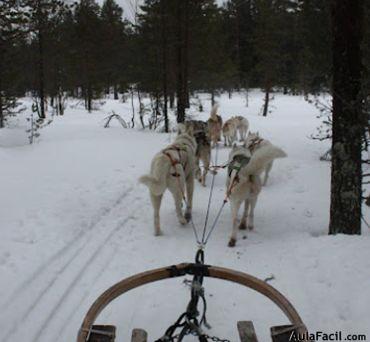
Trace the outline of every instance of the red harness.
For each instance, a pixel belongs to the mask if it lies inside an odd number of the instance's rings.
[[[171,165],[175,170],[175,172],[170,174],[175,177],[180,177],[180,175],[176,170],[176,165],[180,164],[184,169],[186,165],[182,165],[181,160],[181,151],[185,151],[184,150],[177,146],[172,146],[162,151],[164,155],[166,155],[169,159],[171,163]],[[172,150],[177,151],[179,158],[180,159],[174,159],[172,155],[166,151],[170,151]]]

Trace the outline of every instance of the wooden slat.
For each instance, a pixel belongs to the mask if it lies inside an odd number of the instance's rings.
[[[88,342],[113,342],[115,341],[116,327],[111,325],[94,325],[92,328],[90,336],[88,340]]]
[[[239,332],[240,340],[242,342],[258,342],[253,323],[252,321],[240,321],[238,322],[237,323],[237,327]]]
[[[131,342],[147,342],[147,332],[145,330],[141,329],[133,329],[132,333],[132,337]]]
[[[298,327],[294,325],[283,325],[281,326],[277,326],[271,327],[271,333],[272,341],[275,342],[287,342],[291,341],[298,340],[300,335],[299,327]]]

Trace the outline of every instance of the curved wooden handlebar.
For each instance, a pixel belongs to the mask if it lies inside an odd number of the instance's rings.
[[[103,309],[116,298],[134,288],[150,283],[165,279],[183,276],[187,274],[194,274],[188,271],[196,265],[185,263],[179,265],[156,269],[148,271],[132,276],[121,281],[114,285],[97,298],[86,314],[77,337],[77,342],[86,342],[90,330],[96,319]],[[292,324],[301,328],[302,332],[307,331],[298,313],[289,301],[277,290],[268,284],[248,274],[221,267],[209,266],[204,266],[206,273],[202,274],[206,277],[215,278],[234,282],[252,289],[267,297],[275,303],[284,313]]]

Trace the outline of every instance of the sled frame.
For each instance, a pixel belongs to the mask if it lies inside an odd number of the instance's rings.
[[[77,342],[86,342],[96,319],[106,306],[118,297],[127,292],[137,287],[161,280],[189,275],[202,275],[206,277],[224,280],[239,284],[254,290],[268,298],[278,306],[288,319],[291,324],[301,333],[308,332],[298,313],[288,299],[272,286],[257,278],[248,274],[230,269],[214,266],[189,263],[184,263],[177,265],[150,270],[124,279],[108,289],[98,297],[87,312],[77,336]]]

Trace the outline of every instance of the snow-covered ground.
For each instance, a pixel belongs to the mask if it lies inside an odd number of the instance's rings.
[[[41,136],[35,144],[28,146],[24,120],[14,121],[12,127],[0,131],[0,162],[1,166],[0,189],[0,340],[6,342],[41,342],[74,341],[84,315],[94,299],[105,289],[124,277],[149,269],[193,260],[196,247],[191,226],[181,227],[176,220],[172,198],[166,194],[161,211],[163,237],[153,237],[152,211],[147,189],[137,182],[138,177],[148,171],[152,156],[174,138],[174,134],[163,134],[133,129],[124,129],[117,124],[107,129],[103,128],[103,120],[111,110],[128,119],[131,111],[129,103],[108,100],[99,111],[88,114],[78,106],[68,108],[64,117],[56,117],[52,124],[41,130]],[[328,223],[330,164],[318,160],[329,145],[309,139],[318,124],[317,109],[299,97],[275,95],[273,114],[266,118],[258,115],[262,102],[262,94],[256,91],[251,93],[248,108],[242,95],[235,95],[230,99],[225,95],[220,98],[220,113],[225,118],[234,115],[245,115],[250,122],[252,131],[256,131],[288,152],[288,158],[275,162],[267,187],[263,189],[256,208],[255,228],[244,240],[241,233],[235,249],[226,247],[232,224],[229,209],[225,208],[218,225],[206,248],[206,262],[246,272],[263,279],[272,275],[274,279],[270,283],[289,298],[311,331],[362,333],[370,340],[370,231],[364,226],[362,236],[327,236]],[[118,341],[128,341],[132,328],[141,327],[147,329],[151,340],[157,339],[185,308],[190,292],[180,278],[137,289],[116,301],[103,312],[98,321],[118,325]],[[208,333],[237,341],[236,320],[254,320],[260,341],[269,341],[269,326],[288,323],[282,313],[269,301],[251,290],[220,281],[205,279],[209,310],[208,319],[213,328]],[[206,189],[196,184],[194,200],[194,221],[200,229],[204,221],[210,181]],[[221,204],[224,194],[225,173],[221,170],[216,178],[213,204],[211,214],[212,218]],[[199,115],[192,108],[193,118],[207,119],[210,107],[204,96],[205,112]],[[220,147],[219,162],[227,161],[228,149]],[[369,219],[369,210],[365,209],[365,216]]]

